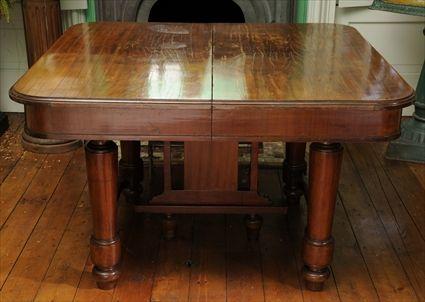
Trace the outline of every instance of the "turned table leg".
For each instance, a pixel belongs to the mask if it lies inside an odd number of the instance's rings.
[[[121,250],[120,241],[117,232],[117,147],[115,143],[111,141],[91,141],[85,146],[86,154],[86,161],[88,181],[93,218],[93,234],[91,238],[90,247],[91,258],[94,265],[93,274],[96,279],[98,287],[102,289],[110,289],[114,287],[118,278],[120,273],[119,266],[121,255]]]
[[[174,239],[176,235],[177,222],[175,216],[169,213],[165,215],[162,222],[162,230],[164,239],[169,240]]]
[[[261,216],[259,215],[253,214],[249,214],[251,215],[246,215],[244,220],[247,232],[247,237],[249,241],[256,241],[259,239],[260,231],[262,226],[263,220]]]
[[[305,153],[306,143],[301,143],[290,142],[286,143],[285,158],[283,165],[283,179],[285,183],[283,190],[289,204],[298,204],[300,199],[304,192],[304,186],[303,175],[306,171],[307,165],[305,159]]]
[[[334,247],[334,240],[331,234],[340,170],[342,159],[342,145],[335,143],[330,144],[320,143],[313,143],[310,147],[309,186],[308,203],[308,219],[303,248],[303,260],[305,265],[303,269],[303,275],[307,288],[311,290],[322,290],[324,282],[329,276],[330,272],[328,267],[331,261]]]
[[[143,170],[143,162],[140,155],[141,148],[140,141],[120,141],[121,153],[121,158],[119,162],[119,166],[120,178],[124,183],[125,187],[123,192],[126,198],[127,202],[134,203],[140,201],[140,197],[142,192]]]

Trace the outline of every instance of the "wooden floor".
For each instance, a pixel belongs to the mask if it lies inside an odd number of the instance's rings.
[[[0,161],[1,200],[0,211],[0,302],[45,301],[226,301],[230,302],[293,301],[371,301],[425,301],[425,165],[387,161],[382,157],[386,144],[346,144],[334,224],[336,244],[331,276],[323,292],[315,293],[305,290],[300,278],[301,259],[300,248],[305,221],[306,209],[304,199],[299,209],[292,209],[287,216],[264,216],[264,225],[259,242],[247,243],[241,215],[179,216],[177,240],[165,241],[160,238],[160,217],[135,215],[123,201],[120,207],[120,234],[124,241],[123,274],[115,291],[101,291],[96,288],[90,273],[92,266],[90,262],[88,245],[91,227],[91,215],[88,199],[83,150],[57,155],[43,155],[24,152],[20,145],[23,117],[19,115],[10,115],[11,127],[0,139],[1,154]],[[267,184],[279,191],[279,177],[271,177]]]

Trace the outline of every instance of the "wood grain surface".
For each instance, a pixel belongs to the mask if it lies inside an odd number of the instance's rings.
[[[148,100],[176,101],[180,100],[209,102],[211,98],[211,26],[203,24],[169,24],[100,22],[75,25],[70,28],[18,82],[12,90],[34,100],[55,101],[60,102],[83,101],[92,103],[101,100],[105,102],[130,102]]]
[[[12,90],[13,94],[20,95],[24,102],[39,100],[64,102],[75,101],[96,102],[100,100],[105,102],[166,101],[213,100],[217,103],[256,101],[284,105],[327,104],[371,105],[379,107],[402,106],[411,100],[413,90],[381,56],[354,28],[342,25],[314,24],[305,25],[273,24],[190,24],[126,23],[101,22],[76,25],[69,29],[53,46],[17,83]]]
[[[51,48],[10,90],[11,99],[26,104],[26,121],[29,132],[36,137],[70,139],[144,139],[192,141],[209,140],[257,141],[266,140],[305,141],[354,141],[388,139],[399,135],[401,108],[410,104],[414,95],[413,90],[365,39],[354,29],[348,26],[316,24],[303,25],[285,24],[204,24],[128,23],[100,22],[72,26]]]
[[[213,30],[214,43],[213,73],[214,79],[213,96],[214,104],[245,103],[268,104],[287,106],[323,105],[364,106],[379,108],[398,107],[409,102],[413,92],[411,88],[385,60],[360,34],[356,29],[348,26],[331,24],[215,24]]]

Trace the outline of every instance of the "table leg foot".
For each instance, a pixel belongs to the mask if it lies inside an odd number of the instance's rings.
[[[286,145],[285,155],[285,159],[283,163],[283,180],[285,184],[283,190],[289,205],[294,205],[299,204],[300,199],[304,192],[304,183],[303,176],[306,172],[307,166],[305,159],[305,153],[306,143],[302,143],[288,142]]]
[[[309,177],[308,210],[307,226],[304,238],[303,247],[303,260],[305,265],[303,271],[303,277],[306,283],[307,288],[311,290],[322,290],[324,282],[329,276],[329,266],[333,255],[334,241],[331,234],[339,177],[342,160],[342,146],[339,144],[329,144],[313,143],[310,147],[310,166]]]
[[[316,271],[312,270],[305,266],[303,270],[303,277],[305,281],[306,288],[309,290],[314,291],[322,291],[324,286],[325,281],[329,278],[330,272],[328,268],[321,270]]]
[[[174,215],[170,214],[166,214],[163,220],[162,225],[163,236],[166,240],[170,240],[175,238],[176,234],[177,223],[175,218]]]
[[[88,182],[93,220],[93,233],[90,243],[90,251],[91,259],[94,265],[93,274],[100,289],[112,289],[120,275],[121,245],[117,229],[117,176],[118,172],[117,155],[117,147],[115,143],[111,141],[91,141],[86,144],[86,161]]]
[[[250,214],[252,215],[246,215],[245,218],[245,224],[247,233],[247,237],[249,241],[255,241],[259,239],[260,232],[262,225],[263,221],[262,216],[254,214]]]
[[[120,270],[119,269],[114,267],[109,269],[104,270],[97,267],[94,267],[94,268],[92,272],[95,278],[98,289],[107,290],[113,289],[116,285],[120,274]]]
[[[143,176],[143,162],[140,156],[141,147],[139,141],[120,141],[121,153],[121,158],[119,162],[119,173],[121,181],[124,183],[124,188],[123,193],[125,196],[127,202],[132,203],[138,203],[140,200],[141,194],[143,190],[142,186]]]

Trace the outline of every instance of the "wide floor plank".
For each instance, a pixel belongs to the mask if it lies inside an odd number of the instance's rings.
[[[359,246],[340,198],[338,198],[335,211],[335,215],[333,229],[333,234],[336,244],[333,260],[331,266],[340,299],[345,302],[356,302],[360,301],[375,302],[380,302],[379,298],[371,276],[370,275]]]
[[[378,294],[381,301],[416,301],[418,300],[416,295],[397,254],[394,249],[386,231],[374,207],[348,152],[345,152],[344,156],[339,187],[340,197],[347,213],[348,218],[354,230],[362,253]]]
[[[406,162],[390,160],[385,159],[384,155],[385,153],[385,144],[381,143],[382,144],[371,144],[371,146],[377,155],[376,157],[381,164],[382,169],[387,174],[398,194],[421,234],[422,238],[425,238],[425,193],[425,188],[423,187],[418,179],[408,166]]]
[[[146,215],[138,214],[133,217],[134,220],[128,236],[127,244],[125,244],[122,268],[122,273],[114,293],[113,302],[150,302],[156,269],[157,268],[159,247],[161,235],[161,226],[159,217],[156,215]]]
[[[360,144],[356,145],[347,146],[348,151],[367,191],[371,201],[382,223],[394,249],[420,301],[425,300],[425,267],[425,242],[415,224],[412,220],[397,192],[387,175],[380,167],[379,161],[369,144]],[[371,161],[370,158],[375,159]]]
[[[188,301],[191,269],[192,245],[193,234],[192,230],[193,224],[193,216],[189,215],[177,215],[177,227],[176,238],[169,240],[161,240],[159,249],[158,262],[158,266],[155,275],[151,299],[152,301],[171,302]]]
[[[424,164],[416,163],[409,163],[411,162],[407,163],[407,164],[412,171],[415,175],[418,180],[421,184],[425,191],[425,166]]]
[[[63,301],[72,301],[75,295],[89,252],[89,242],[87,239],[91,233],[91,215],[89,198],[87,185],[67,226],[61,241],[37,292],[35,299],[38,302]]]
[[[261,231],[260,238],[261,253],[264,293],[265,301],[286,302],[303,302],[302,285],[296,260],[294,256],[295,251],[290,243],[290,238],[289,231],[287,227],[287,217],[280,215],[264,215],[263,220],[263,227]],[[259,186],[260,190],[267,191],[275,200],[281,196],[282,179],[280,171],[275,169],[265,169],[260,175]]]
[[[218,301],[216,302],[226,301],[226,219],[225,215],[199,215],[195,218],[194,227],[193,244],[191,272],[189,298],[188,300],[192,302],[197,302]]]
[[[251,302],[260,302],[265,300],[264,293],[260,245],[258,241],[247,241],[245,227],[242,215],[228,215],[226,229],[227,251],[227,302],[234,302],[242,301]]]
[[[71,159],[74,153],[61,154],[48,155],[42,166],[37,172],[31,183],[0,231],[0,237],[2,241],[2,246],[0,250],[0,288],[2,287],[8,275],[19,255],[24,247],[26,242],[45,209],[47,204]]]
[[[36,174],[42,165],[46,156],[45,154],[37,154],[28,152],[24,152],[19,161],[0,186],[0,227],[2,227],[20,199],[30,184]]]
[[[80,149],[75,152],[74,157],[64,174],[55,192],[51,198],[45,210],[43,215],[38,222],[27,243],[25,248],[19,257],[4,285],[1,294],[2,301],[31,301],[34,299],[41,282],[46,273],[72,214],[83,190],[86,180],[83,151]]]
[[[290,239],[287,227],[286,217],[279,215],[264,215],[264,224],[260,236],[262,267],[265,301],[286,302],[303,302],[302,286],[299,274],[300,272],[294,255],[295,251],[290,243]]]

